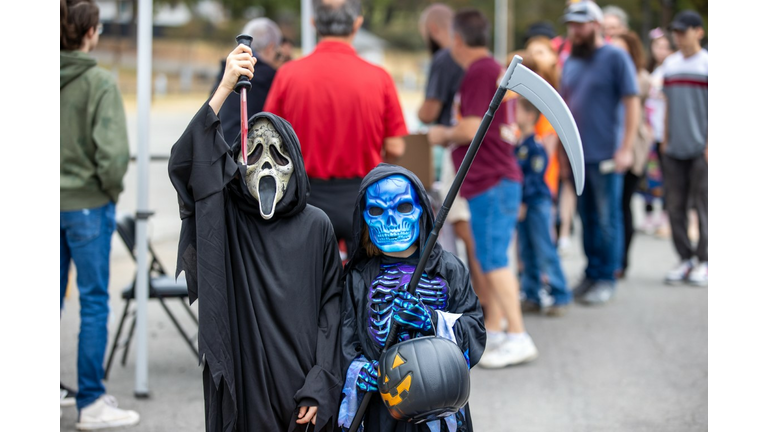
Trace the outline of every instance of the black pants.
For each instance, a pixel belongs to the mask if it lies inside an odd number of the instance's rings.
[[[630,246],[634,232],[634,223],[631,208],[631,200],[642,178],[627,170],[624,179],[622,201],[622,205],[624,229],[624,251],[621,269],[625,272],[628,267],[628,258]]]
[[[354,236],[352,225],[353,218],[353,214],[362,178],[353,178],[351,179],[332,179],[328,180],[310,179],[310,194],[308,198],[308,203],[319,208],[325,212],[329,218],[333,226],[337,240],[344,240],[345,246],[349,245]]]
[[[664,181],[664,195],[671,228],[674,246],[681,260],[689,260],[695,255],[701,263],[708,261],[708,164],[703,155],[692,159],[682,160],[667,156],[662,156],[662,165]],[[688,215],[689,203],[692,203],[697,215],[699,226],[699,239],[695,251],[688,235]]]

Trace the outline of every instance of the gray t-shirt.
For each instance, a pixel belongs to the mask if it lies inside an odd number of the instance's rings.
[[[454,100],[454,96],[459,86],[464,74],[463,70],[451,57],[449,49],[444,48],[435,53],[430,69],[428,79],[425,98],[438,100],[442,103],[442,107],[436,123],[441,125],[452,126],[451,121],[452,105]]]
[[[700,156],[703,152],[707,144],[708,132],[708,52],[702,48],[699,52],[688,58],[684,57],[680,51],[674,53],[667,58],[662,65],[664,81],[663,89],[668,102],[668,140],[666,150],[666,155],[679,159],[690,159]]]

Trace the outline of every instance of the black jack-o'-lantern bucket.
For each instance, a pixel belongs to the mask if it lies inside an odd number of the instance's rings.
[[[394,345],[383,352],[379,362],[378,388],[383,401],[391,416],[397,420],[418,423],[429,421],[454,414],[468,402],[470,390],[469,370],[464,356],[458,346],[448,339],[434,336],[427,336],[408,340]]]

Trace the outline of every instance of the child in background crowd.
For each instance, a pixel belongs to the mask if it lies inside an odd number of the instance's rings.
[[[518,244],[522,267],[521,282],[521,290],[524,295],[523,311],[543,311],[550,316],[560,316],[564,314],[567,306],[572,300],[551,233],[550,224],[552,201],[551,193],[544,179],[544,175],[548,162],[547,152],[537,138],[534,132],[540,113],[531,102],[523,98],[517,98],[516,122],[521,138],[515,151],[518,162],[523,172],[523,185],[522,202],[518,225],[519,237]],[[549,290],[545,289],[541,276],[545,276]]]

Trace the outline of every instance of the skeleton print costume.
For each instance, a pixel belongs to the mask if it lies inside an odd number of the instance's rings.
[[[354,216],[355,241],[344,274],[341,333],[343,356],[343,369],[346,379],[338,423],[345,430],[349,428],[364,391],[375,391],[378,363],[392,320],[396,319],[401,325],[398,340],[425,335],[437,335],[453,339],[462,351],[470,368],[478,362],[484,350],[486,337],[481,306],[471,286],[468,267],[455,256],[436,244],[418,285],[416,296],[411,296],[406,290],[434,221],[428,195],[418,178],[408,170],[394,165],[380,164],[365,177],[361,185]],[[373,396],[362,421],[366,432],[387,431],[413,432],[472,431],[468,404],[456,415],[426,423],[416,424],[394,420],[378,395]],[[365,236],[381,250],[404,250],[416,241],[420,248],[409,258],[399,258],[383,255],[369,256],[362,244]],[[410,184],[407,188],[391,185],[377,189],[383,179]]]

